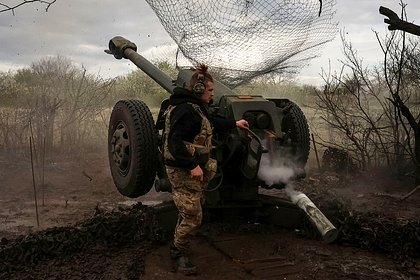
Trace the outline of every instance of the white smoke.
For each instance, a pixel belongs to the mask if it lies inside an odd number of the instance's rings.
[[[295,164],[293,158],[290,154],[285,148],[280,146],[280,144],[269,137],[266,137],[262,142],[263,146],[265,146],[268,150],[268,152],[263,154],[261,158],[260,165],[258,173],[258,177],[262,180],[269,186],[273,184],[281,183],[286,184],[296,175],[295,168]]]
[[[285,191],[286,193],[290,198],[293,203],[296,204],[299,197],[297,196],[304,193],[295,190],[293,184],[289,183],[285,188]]]
[[[295,174],[294,169],[289,166],[283,163],[279,160],[270,160],[270,154],[264,154],[261,159],[260,166],[258,173],[258,177],[262,180],[269,186],[274,184],[281,183],[287,184],[290,180]]]
[[[269,152],[262,155],[259,169],[258,173],[258,177],[265,182],[268,186],[281,183],[286,185],[285,190],[286,193],[290,198],[293,203],[296,203],[297,197],[301,192],[295,190],[293,185],[290,181],[296,176],[296,170],[294,162],[291,158],[286,156],[284,157],[278,156],[284,154],[285,151],[282,151],[280,148],[273,145],[273,142],[269,143],[271,141],[266,139],[262,142],[269,147]]]

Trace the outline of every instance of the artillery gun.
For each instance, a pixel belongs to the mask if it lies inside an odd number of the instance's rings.
[[[268,184],[258,177],[262,158],[272,162],[279,158],[292,170],[296,177],[305,177],[304,168],[309,156],[310,145],[307,121],[301,109],[289,99],[267,99],[262,96],[253,95],[245,96],[236,95],[230,88],[215,80],[214,84],[215,92],[214,101],[210,108],[210,113],[226,118],[245,119],[249,121],[249,130],[232,129],[231,131],[215,133],[213,137],[215,147],[212,152],[213,156],[218,162],[218,171],[214,179],[210,182],[205,194],[204,210],[220,218],[237,214],[253,215],[266,222],[287,227],[300,227],[306,214],[318,228],[325,240],[332,241],[336,236],[336,229],[311,202],[310,209],[302,209],[309,204],[295,203],[285,199],[259,194],[259,188],[283,188],[284,184],[276,182]],[[156,121],[145,103],[139,100],[120,100],[113,108],[109,123],[108,146],[110,168],[115,185],[122,195],[132,198],[136,198],[146,194],[155,186],[156,191],[171,191],[171,187],[166,175],[161,152],[162,137],[164,126],[164,113],[168,106],[169,98],[162,102]],[[136,52],[137,48],[135,44],[119,36],[110,40],[108,53],[118,59],[125,58],[130,60],[171,95],[176,86],[182,87],[188,83],[193,73],[191,69],[180,69],[176,80],[172,79]],[[176,221],[176,209],[171,202],[154,206],[160,211],[164,226],[171,230]]]

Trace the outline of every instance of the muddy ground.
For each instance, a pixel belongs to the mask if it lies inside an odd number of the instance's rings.
[[[39,183],[39,170],[36,166],[38,213],[39,227],[37,223],[30,161],[0,156],[0,279],[185,279],[173,271],[168,255],[169,245],[157,232],[153,211],[138,202],[152,204],[158,201],[171,199],[168,194],[151,191],[147,196],[137,199],[127,199],[117,192],[112,182],[106,157],[101,155],[90,155],[77,160],[58,159],[46,161],[43,188]],[[309,170],[307,178],[294,184],[295,189],[306,193],[340,230],[339,238],[332,244],[325,244],[311,230],[308,225],[295,229],[276,228],[249,221],[239,221],[235,224],[213,223],[205,224],[193,243],[192,256],[199,269],[199,274],[190,279],[420,279],[419,253],[420,249],[420,190],[401,202],[401,197],[413,189],[413,185],[403,184],[382,174],[355,174],[320,173],[315,170]],[[265,194],[287,198],[284,190],[267,190]]]

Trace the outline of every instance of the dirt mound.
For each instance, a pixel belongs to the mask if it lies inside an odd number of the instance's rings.
[[[325,244],[320,241],[316,231],[308,221],[300,228],[287,230],[264,225],[255,220],[237,220],[226,223],[208,223],[203,226],[199,235],[193,242],[196,261],[201,273],[196,279],[391,279],[417,279],[420,275],[418,264],[420,248],[419,203],[420,191],[402,202],[400,198],[411,190],[413,186],[402,186],[386,177],[369,174],[364,176],[323,172],[319,174],[310,173],[307,178],[295,183],[295,190],[306,194],[340,231],[338,240],[333,244]],[[0,172],[4,175],[0,179],[0,201],[2,205],[0,216],[0,279],[184,279],[179,275],[170,272],[168,243],[159,243],[164,237],[151,208],[145,206],[146,201],[164,201],[167,194],[152,192],[139,199],[128,199],[120,195],[112,184],[105,157],[81,163],[58,162],[46,170],[46,177],[50,187],[45,189],[45,205],[40,206],[40,226],[38,231],[34,211],[30,166],[0,165]],[[287,196],[284,190],[265,190],[264,194],[282,197]],[[83,172],[88,173],[92,180],[88,179]],[[18,232],[23,235],[16,238]]]
[[[36,270],[36,265],[40,263],[44,266],[50,263],[70,261],[80,262],[80,255],[101,254],[105,251],[127,251],[138,252],[129,258],[134,261],[124,266],[133,267],[124,270],[134,273],[134,277],[144,274],[144,258],[153,246],[162,241],[164,235],[157,221],[155,212],[152,207],[147,207],[140,203],[131,207],[117,210],[106,213],[96,207],[96,214],[93,218],[72,227],[57,227],[11,240],[3,239],[0,246],[0,272],[3,279],[13,272],[23,273],[32,267]],[[401,268],[411,268],[415,266],[415,259],[419,257],[420,247],[420,223],[413,221],[396,220],[391,217],[379,216],[375,213],[356,213],[351,211],[342,199],[327,191],[310,192],[312,198],[339,228],[340,234],[336,243],[359,248],[388,255],[398,262]],[[243,235],[284,233],[284,229],[257,223],[247,223],[239,220],[236,222],[205,223],[199,233],[213,239],[218,236],[229,234]],[[316,235],[315,230],[308,223],[301,228],[291,231],[298,237],[312,237]],[[82,267],[90,267],[86,264]]]
[[[37,264],[42,261],[67,258],[73,254],[99,246],[106,248],[130,246],[144,246],[148,247],[148,244],[159,239],[160,233],[160,229],[157,225],[153,209],[144,206],[140,203],[130,208],[104,213],[98,207],[95,217],[74,226],[62,227],[56,227],[33,234],[23,236],[11,241],[3,238],[0,245],[0,272],[9,272],[20,268],[23,266],[29,266]]]
[[[339,229],[339,236],[335,243],[351,246],[381,253],[389,256],[396,261],[405,266],[412,266],[416,263],[414,259],[420,257],[420,221],[412,215],[398,215],[403,207],[403,202],[400,202],[398,196],[388,196],[395,203],[387,203],[388,211],[384,211],[373,208],[366,208],[365,211],[361,211],[360,207],[356,210],[351,200],[339,194],[337,187],[332,187],[331,184],[337,185],[354,184],[354,182],[342,182],[349,179],[338,174],[329,175],[323,174],[319,176],[314,176],[308,180],[300,182],[297,187],[305,193],[330,220]],[[418,213],[417,208],[412,207],[413,213]],[[374,197],[380,195],[380,193],[373,193]],[[376,203],[372,201],[372,207]]]

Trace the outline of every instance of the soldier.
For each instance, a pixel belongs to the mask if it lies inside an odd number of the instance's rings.
[[[179,87],[174,89],[174,93],[170,98],[170,104],[166,113],[163,152],[167,174],[172,186],[172,196],[179,213],[173,241],[170,250],[170,256],[176,266],[177,271],[189,276],[197,273],[196,266],[187,258],[186,253],[189,248],[190,239],[198,230],[202,221],[202,214],[203,192],[206,185],[215,175],[217,166],[217,161],[209,157],[212,145],[212,132],[213,128],[223,131],[238,127],[243,129],[248,127],[248,122],[243,119],[237,121],[224,119],[209,115],[208,106],[211,102],[214,94],[213,77],[207,72],[208,66],[201,64],[194,70],[188,89]]]

